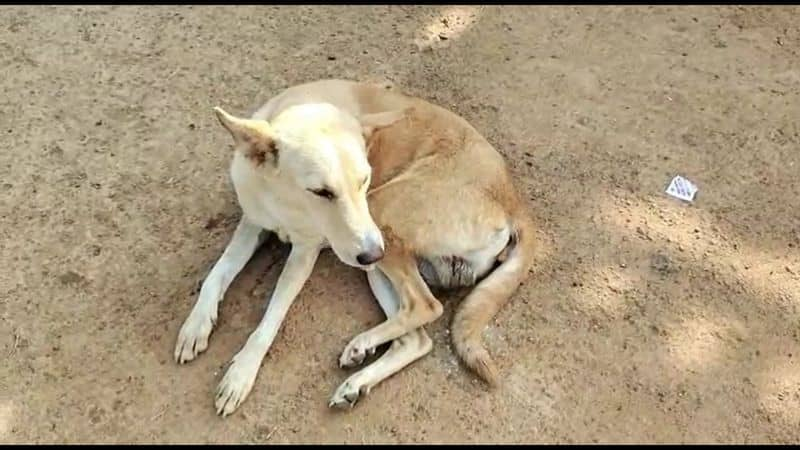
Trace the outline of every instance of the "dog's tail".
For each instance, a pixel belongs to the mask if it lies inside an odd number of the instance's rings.
[[[456,352],[466,365],[475,372],[491,386],[495,386],[497,382],[497,372],[492,359],[482,343],[482,332],[488,323],[497,313],[525,279],[532,261],[533,251],[533,224],[524,212],[519,211],[512,220],[512,233],[507,258],[485,278],[479,282],[463,301],[455,313],[451,328],[452,341]]]

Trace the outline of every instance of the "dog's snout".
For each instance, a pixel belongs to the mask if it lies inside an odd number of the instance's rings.
[[[365,252],[358,254],[356,258],[359,264],[366,266],[374,263],[382,259],[384,255],[384,250],[380,247],[375,247],[375,248]]]

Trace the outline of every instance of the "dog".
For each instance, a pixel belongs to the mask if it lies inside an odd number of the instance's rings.
[[[339,357],[340,367],[356,367],[381,344],[391,343],[387,351],[372,363],[349,377],[331,396],[329,407],[351,407],[377,384],[428,353],[433,345],[423,326],[439,318],[444,309],[430,289],[471,288],[455,314],[451,327],[452,343],[461,360],[491,386],[497,383],[497,370],[481,339],[482,330],[524,281],[532,265],[534,231],[531,220],[515,188],[502,156],[466,120],[437,105],[374,85],[343,80],[323,80],[291,87],[271,99],[248,119],[235,117],[217,106],[214,110],[220,123],[233,136],[234,150],[230,173],[243,215],[224,251],[204,281],[197,300],[178,335],[173,357],[180,364],[193,360],[206,349],[225,292],[270,231],[292,246],[262,320],[230,363],[216,390],[215,406],[218,415],[228,416],[245,400],[288,309],[310,275],[321,250],[329,247],[344,264],[364,270],[370,287],[387,318],[383,323],[354,337]]]

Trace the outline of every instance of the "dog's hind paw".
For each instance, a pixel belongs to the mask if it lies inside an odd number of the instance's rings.
[[[376,349],[366,339],[361,336],[357,336],[347,345],[339,359],[339,363],[340,367],[345,368],[353,367],[362,364],[366,357],[375,353]]]
[[[360,385],[356,382],[349,379],[337,388],[327,405],[331,408],[337,408],[342,409],[347,408],[351,408],[355,405],[359,398],[369,394],[370,387],[365,385]]]
[[[201,316],[193,312],[186,320],[182,326],[179,333],[174,352],[174,358],[177,363],[181,364],[191,361],[208,348],[208,340],[214,325],[215,317],[210,315]]]

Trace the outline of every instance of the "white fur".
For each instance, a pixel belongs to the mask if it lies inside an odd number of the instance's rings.
[[[239,273],[263,240],[262,229],[243,218],[237,227],[230,242],[219,260],[214,266],[202,285],[198,300],[189,316],[184,323],[179,333],[174,355],[177,362],[182,363],[190,361],[207,348],[209,336],[217,318],[218,306],[232,281]]]
[[[398,110],[362,115],[358,100],[346,83],[334,82],[317,84],[315,93],[303,86],[289,89],[271,100],[250,119],[239,119],[217,109],[218,118],[233,136],[236,146],[230,172],[243,216],[230,242],[204,282],[198,299],[179,333],[173,357],[180,363],[191,361],[207,348],[219,306],[230,284],[263,241],[263,229],[275,232],[281,240],[292,244],[292,249],[275,287],[262,320],[232,360],[216,391],[215,403],[218,414],[225,416],[233,412],[251,391],[264,357],[269,350],[292,303],[307,280],[322,248],[330,247],[342,262],[368,271],[368,283],[388,318],[385,322],[355,337],[345,349],[340,359],[341,366],[356,366],[380,344],[392,341],[390,349],[376,361],[348,378],[336,391],[329,402],[331,406],[351,406],[377,384],[430,351],[433,344],[422,326],[441,315],[442,307],[437,301],[411,315],[408,310],[408,289],[415,289],[415,298],[435,299],[418,272],[404,274],[381,262],[383,269],[373,270],[373,264],[362,265],[358,261],[360,253],[385,246],[382,237],[370,214],[366,201],[371,171],[366,155],[365,139],[374,129],[389,125],[404,116]],[[436,254],[421,256],[458,256],[468,261],[477,276],[487,273],[509,240],[512,229],[499,221],[491,233],[482,225],[474,227],[471,220],[461,220],[449,233],[438,233]],[[382,186],[404,181],[423,160],[423,156],[408,170]],[[324,187],[337,195],[333,202],[313,194]],[[277,163],[273,153],[263,149],[277,148]],[[321,98],[331,103],[317,103]]]
[[[235,118],[219,110],[220,121],[234,136],[237,146],[230,172],[243,216],[228,246],[204,282],[197,302],[180,330],[174,353],[175,360],[180,363],[191,361],[207,348],[209,336],[216,321],[219,304],[230,284],[263,241],[262,230],[274,231],[281,240],[292,243],[291,253],[280,275],[261,322],[232,360],[217,389],[215,402],[218,415],[225,416],[233,412],[247,396],[252,388],[263,359],[270,347],[289,308],[309,276],[321,250],[328,247],[346,264],[370,271],[374,266],[358,264],[357,255],[372,246],[383,247],[382,235],[369,214],[366,197],[371,171],[366,155],[363,122],[329,104],[309,103],[284,108],[274,119],[264,115],[262,111],[249,120]],[[243,133],[255,139],[273,140],[278,148],[277,165],[269,161],[258,164],[247,157]],[[325,200],[308,190],[329,189],[336,193],[336,201]]]
[[[317,246],[294,245],[278,281],[265,314],[255,331],[251,334],[244,346],[234,357],[217,389],[215,405],[219,414],[225,416],[233,412],[249,393],[253,385],[264,357],[271,346],[282,322],[290,306],[311,273],[320,250]]]

